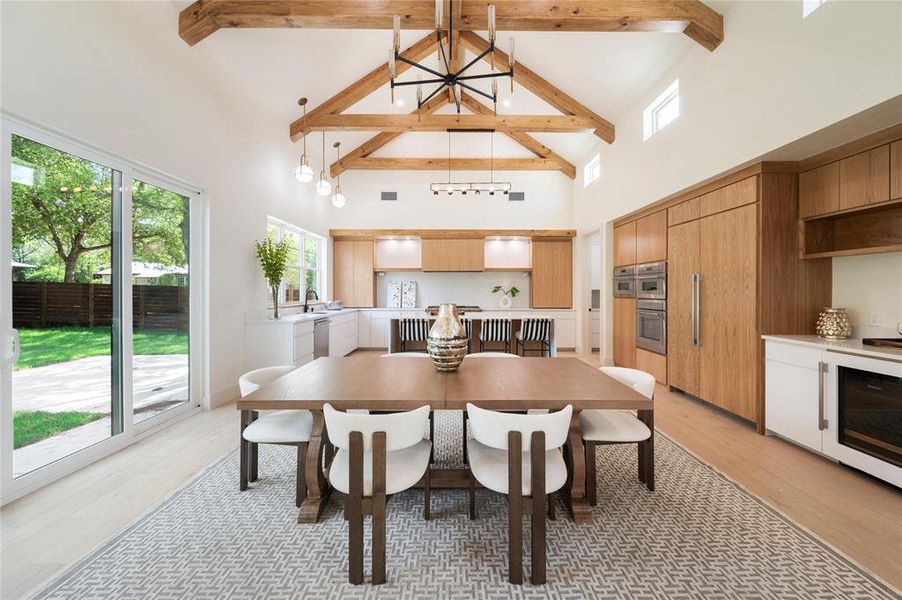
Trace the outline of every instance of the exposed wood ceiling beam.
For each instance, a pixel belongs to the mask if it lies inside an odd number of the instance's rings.
[[[434,28],[434,0],[385,0],[366,2],[353,0],[198,0],[182,11],[179,18],[179,34],[190,45],[194,45],[221,28],[295,28],[390,29],[393,15],[401,16],[401,28],[427,30]],[[591,0],[573,1],[551,0],[492,0],[496,7],[497,29],[503,31],[643,31],[682,32],[709,50],[715,49],[723,39],[723,17],[698,0]],[[464,30],[486,31],[487,2],[483,0],[459,0],[461,20],[454,26]]]
[[[314,122],[321,116],[344,111],[384,85],[389,81],[388,63],[384,63],[318,106],[307,114],[306,123]],[[420,61],[437,51],[437,43],[434,32],[422,38],[401,53],[401,55],[414,62]],[[305,135],[304,118],[299,118],[290,125],[290,136],[293,141],[298,141]],[[405,62],[397,61],[397,74],[405,72],[409,67]]]
[[[566,115],[573,115],[587,117],[594,121],[593,129],[596,135],[609,143],[613,143],[615,136],[614,125],[589,109],[550,83],[533,71],[518,61],[514,69],[514,81]],[[475,53],[480,54],[489,48],[488,42],[473,32],[465,31],[460,33],[460,40],[462,45]],[[508,66],[508,55],[496,47],[494,53],[495,65]],[[483,57],[486,62],[490,62],[493,58],[488,54]]]
[[[430,170],[441,171],[450,169],[457,171],[488,171],[491,167],[496,171],[559,171],[560,167],[555,160],[542,158],[497,158],[493,160],[489,158],[450,158],[445,157],[431,158],[407,158],[368,157],[342,161],[346,170]]]
[[[590,130],[596,125],[596,121],[589,117],[573,115],[440,115],[355,114],[328,114],[320,117],[313,123],[308,116],[306,127],[302,119],[300,129],[310,131],[370,131],[399,132],[459,130],[463,129],[532,132],[538,131],[551,132],[572,132]]]
[[[575,180],[575,169],[574,165],[528,134],[521,132],[505,132],[506,135],[541,158],[549,159],[554,161],[558,164],[558,169],[570,178]],[[486,115],[493,115],[494,111],[469,94],[465,93],[462,96],[462,105],[475,114]]]
[[[348,168],[345,163],[361,158],[369,157],[372,153],[386,145],[403,134],[403,132],[382,132],[366,141],[356,148],[352,150],[339,160],[333,163],[330,168],[331,177],[336,177]],[[443,95],[439,95],[429,101],[421,108],[413,110],[410,114],[418,114],[427,115],[433,113],[443,106],[447,105],[449,101],[447,97]]]

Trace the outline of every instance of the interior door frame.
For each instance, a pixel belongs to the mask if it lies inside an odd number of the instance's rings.
[[[198,187],[149,167],[123,158],[63,133],[58,132],[5,112],[0,112],[0,243],[0,265],[11,265],[11,136],[17,135],[97,163],[121,173],[123,183],[119,210],[122,240],[120,272],[118,276],[121,293],[122,352],[121,365],[122,431],[117,434],[21,476],[13,477],[12,363],[10,354],[12,327],[12,277],[0,277],[0,419],[0,506],[118,451],[139,440],[160,426],[198,411],[203,407],[209,408],[209,364],[208,341],[209,271],[208,262],[209,206],[205,193]],[[190,252],[196,252],[196,263],[189,258],[191,271],[198,275],[189,280],[189,350],[196,358],[190,368],[191,402],[134,425],[132,401],[132,311],[130,299],[132,294],[131,251],[131,182],[135,177],[180,193],[189,189],[191,199]]]
[[[584,357],[591,357],[593,344],[591,338],[591,322],[589,310],[591,306],[591,280],[590,273],[591,265],[592,239],[596,234],[600,235],[601,241],[600,248],[602,253],[600,263],[602,271],[600,275],[600,301],[599,310],[601,317],[598,345],[601,364],[612,364],[606,361],[606,354],[610,355],[609,335],[611,318],[607,315],[612,309],[612,304],[608,297],[611,292],[609,279],[605,275],[609,270],[606,265],[611,261],[610,250],[611,227],[603,223],[577,230],[576,259],[574,263],[574,286],[576,293],[574,297],[574,306],[577,310],[577,352]]]

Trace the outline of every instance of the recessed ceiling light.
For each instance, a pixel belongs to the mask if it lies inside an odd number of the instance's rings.
[[[403,107],[405,104],[403,98],[397,98],[395,104],[399,107]]]

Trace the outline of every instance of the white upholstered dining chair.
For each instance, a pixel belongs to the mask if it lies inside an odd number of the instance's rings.
[[[585,410],[580,413],[580,422],[585,451],[587,499],[592,506],[597,505],[596,445],[628,444],[644,444],[651,438],[652,432],[648,426],[629,411],[621,410]],[[599,369],[607,375],[634,389],[645,397],[654,400],[655,380],[651,374],[635,369],[620,367],[603,366]],[[638,475],[641,482],[645,483],[651,492],[654,488],[653,475],[647,476],[644,462],[645,452],[639,451]]]
[[[252,420],[242,431],[242,436],[250,445],[250,457],[247,470],[240,473],[240,490],[244,491],[249,483],[258,480],[258,444],[288,445],[297,447],[296,487],[296,507],[300,505],[306,495],[306,485],[304,477],[304,460],[308,443],[312,432],[313,422],[312,414],[306,410],[281,410],[262,413],[253,410]],[[239,377],[239,387],[242,398],[263,386],[294,370],[295,366],[273,366],[250,371]]]
[[[530,579],[533,584],[544,584],[546,579],[545,554],[545,502],[547,497],[549,518],[554,518],[553,502],[548,495],[561,489],[567,481],[567,469],[561,449],[566,440],[572,415],[572,406],[546,414],[524,415],[485,410],[471,404],[466,404],[473,436],[467,443],[470,471],[470,519],[476,519],[475,494],[475,481],[492,491],[507,495],[509,510],[509,582],[517,584],[522,583],[522,519],[524,500],[531,516],[531,568]]]
[[[430,500],[429,465],[432,442],[422,437],[430,410],[430,406],[423,406],[412,411],[386,414],[352,414],[336,410],[327,403],[323,408],[325,423],[330,440],[338,450],[329,469],[329,480],[334,488],[347,495],[345,502],[345,516],[348,521],[349,582],[353,584],[363,583],[363,531],[365,514],[372,515],[372,584],[385,583],[386,539],[385,529],[387,497],[413,487],[422,481],[424,485],[424,519],[430,519]]]

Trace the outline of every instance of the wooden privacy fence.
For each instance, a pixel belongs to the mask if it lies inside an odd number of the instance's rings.
[[[109,327],[112,321],[112,286],[108,284],[41,282],[13,282],[13,328],[39,328],[64,326]],[[188,304],[189,288],[185,286],[154,286],[134,285],[132,297],[133,325],[134,329],[148,329],[174,331],[188,331]]]

